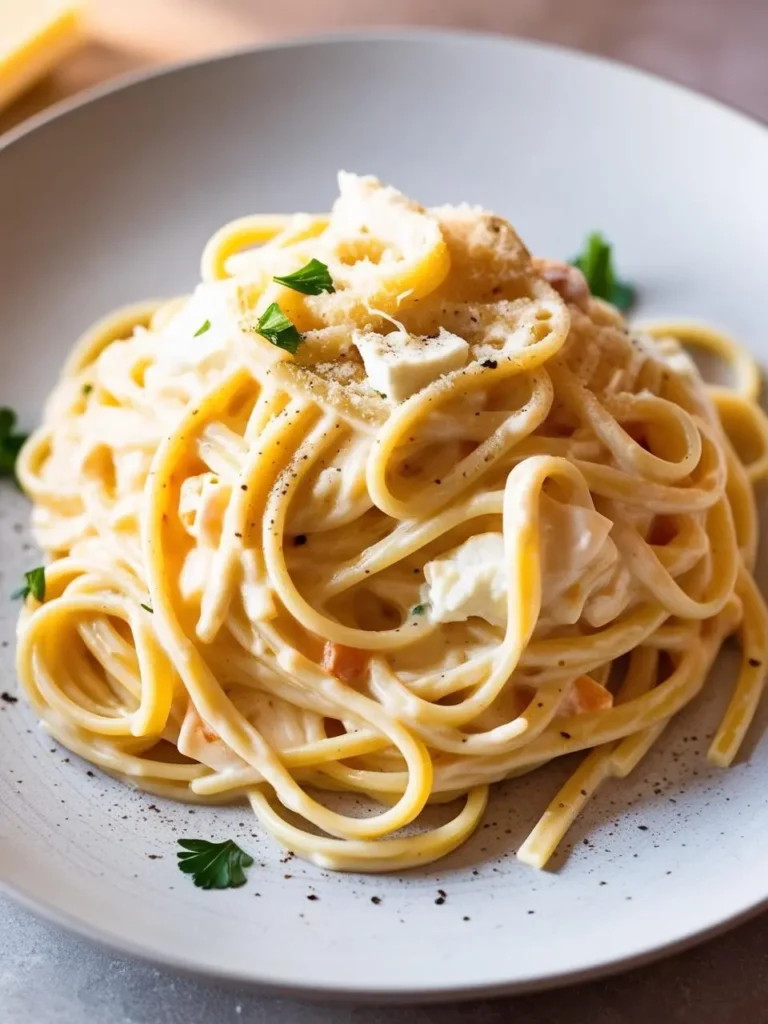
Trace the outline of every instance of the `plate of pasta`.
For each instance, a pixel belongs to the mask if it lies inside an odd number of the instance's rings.
[[[762,270],[767,264],[768,134],[756,123],[678,87],[581,55],[511,40],[421,32],[326,40],[246,52],[135,79],[17,132],[0,147],[0,214],[4,275],[0,431],[1,669],[0,879],[9,891],[68,927],[159,963],[285,991],[390,998],[430,998],[529,989],[606,972],[680,947],[754,911],[768,899],[768,805],[761,780],[768,763],[761,701],[768,664],[768,616],[760,544],[762,490],[768,473],[768,422],[760,405],[765,348]]]

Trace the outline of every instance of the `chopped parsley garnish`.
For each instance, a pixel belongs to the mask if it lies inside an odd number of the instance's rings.
[[[46,589],[45,570],[42,566],[33,569],[25,573],[25,585],[19,588],[11,595],[12,599],[25,599],[31,593],[36,600],[41,603],[44,601]]]
[[[28,435],[15,432],[16,414],[9,408],[0,406],[0,476],[13,474],[18,453]]]
[[[304,339],[290,320],[285,316],[278,303],[273,302],[265,311],[259,319],[256,330],[260,334],[274,345],[295,355],[298,348]]]
[[[275,276],[273,280],[295,291],[305,294],[314,296],[325,292],[332,293],[336,290],[327,266],[319,260],[313,258],[305,266],[291,274],[283,276]]]
[[[177,853],[179,870],[192,876],[195,885],[203,889],[238,887],[245,884],[246,876],[243,869],[253,865],[253,858],[242,850],[233,840],[217,843],[196,839],[179,839],[178,843],[182,850]]]
[[[150,613],[153,613],[153,608],[149,605],[144,603],[140,603],[141,608],[145,610]]]
[[[426,604],[418,604],[412,608],[411,613],[413,615],[422,615],[426,612],[427,606]]]
[[[597,297],[609,301],[621,311],[626,312],[634,302],[634,288],[617,277],[613,266],[612,247],[598,231],[588,235],[583,252],[572,260],[572,264],[582,271],[592,294]]]
[[[93,385],[89,383],[85,383],[82,387],[82,395],[87,397],[93,390]]]
[[[207,332],[211,327],[211,323],[209,319],[206,319],[202,325],[198,329],[194,334],[193,337],[197,337]]]

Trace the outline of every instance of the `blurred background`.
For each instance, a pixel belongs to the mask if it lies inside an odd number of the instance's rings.
[[[232,48],[295,36],[373,26],[424,25],[501,32],[554,42],[617,58],[702,90],[768,120],[768,0],[277,0],[84,0],[0,0],[0,132],[56,101],[122,73],[150,65],[193,58]],[[40,61],[35,69],[52,66],[52,70],[11,100],[2,105],[4,85],[19,72],[18,40],[29,31],[38,31],[37,46],[49,47],[50,59]],[[82,6],[77,47],[63,46],[39,35],[43,21]],[[74,19],[65,26],[68,37],[74,24]],[[34,50],[29,57],[33,62],[42,51]]]

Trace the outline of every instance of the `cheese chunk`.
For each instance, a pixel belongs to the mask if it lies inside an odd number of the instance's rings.
[[[401,330],[385,335],[357,331],[352,337],[362,358],[370,386],[395,402],[404,401],[439,377],[464,366],[468,359],[469,347],[466,341],[440,327],[439,334],[433,338],[416,338]]]
[[[618,554],[609,536],[613,522],[594,510],[576,505],[558,502],[542,493],[539,504],[541,537],[542,601],[546,605],[580,580],[588,566],[594,562],[608,543],[611,553],[611,561],[618,560]]]
[[[507,619],[507,572],[505,562],[503,534],[496,532],[489,532],[472,536],[460,546],[425,565],[424,571],[427,584],[423,591],[424,602],[429,604],[429,614],[433,620],[443,622],[465,621],[475,615],[494,625],[505,626]]]
[[[239,328],[236,312],[236,290],[229,281],[198,285],[183,307],[176,313],[164,327],[158,345],[157,364],[166,374],[191,369],[223,368],[229,347]]]
[[[540,620],[549,625],[577,620],[590,591],[577,589],[572,602],[566,600],[571,589],[585,579],[586,570],[595,564],[607,572],[619,561],[615,546],[609,537],[612,523],[593,509],[557,502],[543,493],[539,500],[539,516],[542,605]],[[472,536],[464,543],[425,565],[426,586],[422,588],[422,602],[430,606],[430,616],[434,621],[445,622],[465,621],[472,616],[480,617],[492,625],[505,626],[507,619],[508,570],[502,533],[488,532]],[[603,574],[592,585],[603,582]]]
[[[50,70],[73,49],[79,39],[81,3],[70,0],[0,0],[0,108],[5,105]]]

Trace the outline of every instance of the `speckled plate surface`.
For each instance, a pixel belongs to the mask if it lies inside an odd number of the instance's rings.
[[[336,168],[376,173],[427,203],[470,200],[507,214],[536,252],[568,257],[589,229],[601,228],[617,246],[622,272],[639,285],[644,313],[690,315],[709,319],[743,338],[758,355],[766,355],[764,277],[768,254],[768,133],[756,123],[687,91],[595,59],[527,43],[480,37],[418,33],[299,44],[240,54],[140,79],[9,138],[0,150],[0,404],[13,404],[30,426],[72,340],[90,321],[122,302],[190,288],[204,240],[219,224],[248,210],[324,209],[332,198]],[[703,698],[673,725],[633,778],[606,786],[575,827],[551,871],[539,874],[517,863],[513,853],[570,767],[564,763],[496,789],[486,823],[466,846],[440,864],[396,877],[331,875],[280,854],[243,808],[191,809],[130,791],[61,750],[42,733],[16,692],[13,658],[15,606],[0,602],[0,877],[9,890],[61,922],[130,953],[189,970],[297,992],[388,998],[432,998],[546,986],[637,962],[711,932],[757,909],[768,897],[768,744],[758,723],[743,759],[727,773],[708,768],[703,755],[735,668],[722,658]],[[246,888],[225,892],[197,891],[175,867],[175,841],[181,835],[237,839],[257,859]],[[26,532],[28,508],[12,485],[0,488],[0,592],[7,595],[37,559]]]

